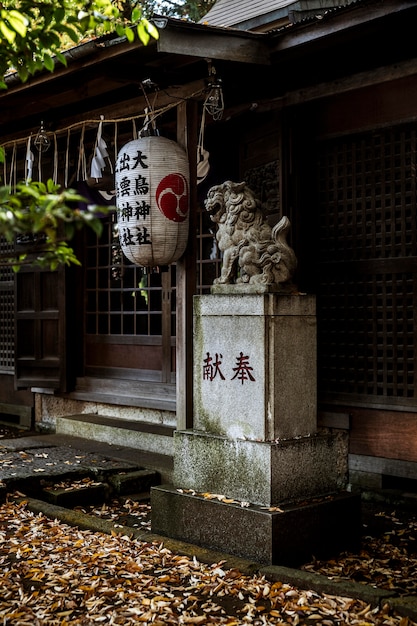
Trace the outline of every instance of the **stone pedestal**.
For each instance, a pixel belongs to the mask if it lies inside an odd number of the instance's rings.
[[[271,294],[229,294],[202,296],[194,298],[194,430],[230,437],[264,441],[315,434],[317,405],[316,396],[316,322],[314,297]]]
[[[347,441],[344,435],[337,436],[326,434],[272,442],[262,442],[239,439],[234,440],[223,436],[208,434],[191,430],[174,432],[174,484],[184,489],[221,494],[238,501],[245,501],[267,507],[337,492],[345,486],[347,474]]]
[[[244,558],[259,564],[295,566],[311,561],[314,556],[321,559],[332,557],[343,550],[356,551],[360,544],[360,496],[342,493],[327,498],[310,500],[298,505],[287,505],[270,509],[246,503],[243,508],[241,503],[225,502],[215,498],[211,499],[191,493],[179,493],[173,486],[152,487],[152,530],[156,533]]]
[[[360,535],[360,510],[358,497],[343,492],[347,479],[347,436],[317,432],[316,365],[316,321],[314,296],[288,295],[260,291],[239,293],[231,286],[216,294],[194,297],[194,429],[175,432],[174,486],[154,487],[152,491],[152,531],[266,563],[294,564],[297,560],[323,556],[353,547]]]

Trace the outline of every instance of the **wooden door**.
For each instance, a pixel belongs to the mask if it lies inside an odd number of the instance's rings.
[[[16,276],[15,287],[15,382],[17,388],[36,387],[65,391],[67,386],[66,381],[65,309],[65,269],[53,271],[29,267],[20,269]]]

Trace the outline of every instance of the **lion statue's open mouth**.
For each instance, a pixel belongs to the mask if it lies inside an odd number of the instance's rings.
[[[289,219],[284,216],[273,228],[269,225],[253,192],[244,182],[236,183],[228,181],[213,187],[209,190],[204,208],[211,213],[211,220],[217,224],[216,238],[219,250],[223,253],[221,276],[214,281],[215,284],[228,284],[239,283],[273,285],[288,288],[297,265],[295,254],[288,244],[286,238],[290,225]]]

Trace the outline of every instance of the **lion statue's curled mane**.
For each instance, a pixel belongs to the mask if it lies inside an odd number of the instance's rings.
[[[238,283],[270,285],[278,286],[284,290],[291,286],[291,280],[297,265],[295,254],[287,243],[286,238],[290,225],[289,219],[284,216],[275,226],[271,227],[261,209],[260,202],[245,182],[238,183],[227,181],[219,185],[214,186],[209,190],[205,203],[205,209],[211,213],[211,220],[218,226],[216,236],[218,247],[223,256],[221,274],[213,284],[231,284]]]

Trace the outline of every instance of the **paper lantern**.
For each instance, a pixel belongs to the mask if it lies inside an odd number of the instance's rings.
[[[119,151],[115,171],[117,215],[121,248],[126,257],[135,264],[146,267],[154,267],[173,263],[183,255],[187,244],[189,219],[189,163],[185,152],[176,142],[160,136],[147,136],[130,141]]]

